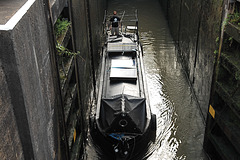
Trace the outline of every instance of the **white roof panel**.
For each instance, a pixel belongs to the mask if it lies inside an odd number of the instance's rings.
[[[113,58],[111,65],[110,78],[111,80],[116,79],[131,79],[136,80],[137,78],[137,72],[136,67],[135,60],[130,59],[126,60],[114,60]]]

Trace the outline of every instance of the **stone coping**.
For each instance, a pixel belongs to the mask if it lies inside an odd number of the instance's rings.
[[[14,27],[19,21],[31,6],[36,0],[0,0],[0,30],[12,30]]]

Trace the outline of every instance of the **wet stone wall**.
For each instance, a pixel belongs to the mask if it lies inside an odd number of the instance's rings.
[[[98,1],[86,0],[81,1],[77,0],[72,0],[71,4],[72,16],[73,33],[74,43],[76,51],[80,51],[80,55],[77,56],[78,74],[80,86],[82,105],[88,107],[91,102],[92,97],[91,93],[95,86],[95,78],[100,58],[101,41],[102,29],[102,24],[104,16],[104,11],[106,8],[106,0],[96,0]],[[86,113],[88,108],[85,108],[83,112]]]
[[[216,39],[220,33],[220,28],[222,13],[222,0],[207,1],[203,0],[160,0],[163,6],[168,8],[163,9],[167,17],[171,33],[178,49],[178,52],[182,60],[182,63],[184,67],[188,77],[192,85],[201,110],[203,115],[204,119],[206,119],[207,113],[210,94],[212,76],[213,72],[214,60],[215,55],[214,52],[217,48],[216,43]]]
[[[88,0],[89,2],[89,15],[90,19],[89,23],[91,24],[91,38],[92,48],[94,63],[93,63],[95,71],[98,67],[98,63],[100,58],[99,50],[101,47],[102,28],[103,24],[102,24],[104,17],[104,11],[106,8],[106,0]]]
[[[91,63],[91,55],[89,42],[90,42],[89,32],[88,23],[87,6],[87,2],[85,1],[73,0],[71,4],[72,16],[72,21],[73,33],[74,43],[76,51],[80,51],[80,55],[78,56],[77,57],[77,62],[78,74],[80,85],[80,90],[81,100],[82,98],[81,104],[82,106],[86,106],[88,102],[90,91],[89,93],[89,88],[92,88],[92,79],[93,79]],[[86,111],[82,110],[83,114],[84,113]]]

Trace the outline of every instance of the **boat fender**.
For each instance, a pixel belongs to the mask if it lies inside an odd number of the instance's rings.
[[[119,151],[118,146],[114,146],[114,152],[118,153]]]
[[[157,127],[156,116],[157,115],[153,114],[151,116],[151,129],[150,133],[151,141],[154,143],[156,139],[156,133]]]
[[[157,115],[153,114],[151,116],[151,129],[152,131],[156,131],[157,127],[156,116]]]

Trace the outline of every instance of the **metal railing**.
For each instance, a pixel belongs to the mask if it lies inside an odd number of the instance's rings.
[[[120,31],[123,35],[124,31],[126,34],[127,26],[130,26],[135,27],[134,31],[137,36],[138,36],[138,12],[136,9],[134,14],[125,14],[125,11],[124,11],[117,16],[121,17],[120,20]],[[111,24],[110,20],[112,16],[113,15],[108,15],[106,9],[105,12],[103,23],[103,32],[104,34],[108,34],[109,29]]]

